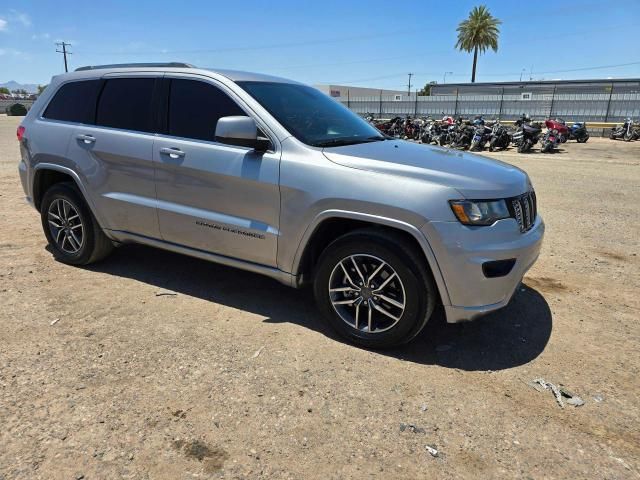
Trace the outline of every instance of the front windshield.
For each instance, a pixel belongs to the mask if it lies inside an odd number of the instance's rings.
[[[379,131],[342,105],[317,89],[304,85],[273,82],[239,82],[237,83],[262,105],[285,128],[299,140],[308,145],[319,147],[330,147],[384,140],[386,138]]]

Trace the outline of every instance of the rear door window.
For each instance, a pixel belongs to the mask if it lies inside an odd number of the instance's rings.
[[[95,124],[102,126],[144,132],[152,132],[152,101],[155,78],[115,78],[106,80],[104,87],[99,98]]]
[[[196,80],[172,79],[170,87],[168,113],[168,131],[169,135],[193,139],[211,141],[215,141],[215,130],[219,118],[227,116],[247,115],[228,95],[218,88],[210,84]]]
[[[94,119],[96,102],[100,80],[88,80],[67,83],[61,86],[49,103],[43,115],[47,119],[81,123],[93,123]]]

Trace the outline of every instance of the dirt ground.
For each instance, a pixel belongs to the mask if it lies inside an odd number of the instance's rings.
[[[19,118],[0,116],[0,469],[0,480],[24,479],[353,478],[410,479],[427,478],[640,479],[640,253],[638,220],[640,201],[640,144],[591,139],[587,144],[567,144],[554,155],[499,153],[493,155],[526,169],[532,178],[548,229],[542,255],[507,308],[472,323],[449,326],[436,317],[414,343],[395,351],[375,352],[356,348],[337,339],[318,317],[309,292],[290,289],[264,277],[141,246],[119,247],[110,258],[89,268],[76,268],[55,262],[46,247],[37,212],[25,203],[17,172],[19,154],[15,131]],[[560,408],[550,391],[537,391],[527,383],[539,377],[564,386],[585,400],[584,406]],[[438,449],[434,458],[425,447]]]

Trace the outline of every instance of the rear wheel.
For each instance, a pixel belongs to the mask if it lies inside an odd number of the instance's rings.
[[[387,348],[408,342],[422,330],[433,311],[436,297],[435,287],[424,260],[403,238],[373,230],[361,230],[341,237],[328,246],[319,260],[314,281],[314,291],[318,306],[333,329],[346,339],[358,345],[371,348]]]
[[[113,248],[113,244],[106,236],[92,214],[75,185],[70,183],[60,183],[54,185],[46,191],[42,201],[40,210],[43,229],[55,258],[65,263],[75,265],[83,265],[95,262],[103,258],[110,253]]]
[[[583,136],[577,138],[577,142],[580,143],[586,143],[588,141],[589,137],[589,135],[587,134]]]

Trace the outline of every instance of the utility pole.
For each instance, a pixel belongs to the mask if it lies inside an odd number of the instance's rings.
[[[62,50],[56,50],[57,53],[62,53],[64,57],[65,72],[68,72],[68,68],[67,55],[71,55],[72,53],[67,51],[66,47],[70,47],[72,45],[69,43],[65,43],[67,42],[63,41],[55,44],[57,46],[62,48]]]
[[[412,86],[411,82],[411,78],[413,75],[413,73],[408,73],[408,85],[407,95],[410,96],[411,92],[411,86]]]

